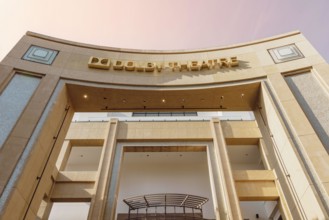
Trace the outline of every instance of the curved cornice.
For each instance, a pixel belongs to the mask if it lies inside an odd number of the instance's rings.
[[[133,49],[119,48],[95,45],[76,42],[57,38],[29,31],[25,34],[28,36],[59,43],[83,48],[95,49],[105,51],[129,53],[140,54],[181,54],[198,53],[216,51],[224,50],[242,47],[258,44],[266,42],[280,39],[300,34],[302,33],[299,31],[294,31],[287,33],[275,36],[254,41],[226,46],[202,49],[184,50],[147,50]]]

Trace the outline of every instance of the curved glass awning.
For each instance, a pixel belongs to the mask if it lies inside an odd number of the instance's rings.
[[[130,210],[144,209],[152,207],[178,207],[196,209],[201,210],[203,205],[210,199],[203,197],[194,195],[182,194],[170,193],[166,193],[164,194],[152,194],[139,196],[128,198],[123,200],[129,207]]]

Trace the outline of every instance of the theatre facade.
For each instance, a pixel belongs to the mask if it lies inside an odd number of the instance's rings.
[[[299,31],[247,43],[225,47],[201,50],[159,51],[130,50],[82,44],[28,32],[0,63],[0,219],[176,219],[329,219],[329,66]],[[107,120],[71,120],[78,112],[99,112],[112,117]],[[226,114],[245,112],[251,117],[236,120],[213,116],[200,119],[200,115]],[[124,119],[119,116],[131,112],[131,117]]]

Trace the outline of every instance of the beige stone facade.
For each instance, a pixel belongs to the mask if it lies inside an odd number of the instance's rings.
[[[220,48],[191,51],[151,51],[129,50],[94,46],[67,41],[28,32],[4,59],[0,65],[0,121],[1,125],[0,148],[0,219],[47,219],[53,202],[90,202],[88,219],[116,219],[121,171],[118,167],[127,152],[207,152],[214,218],[219,219],[245,219],[240,206],[242,201],[277,201],[275,210],[279,210],[282,219],[329,219],[329,66],[304,37],[301,33],[297,32],[249,43]],[[214,118],[208,121],[122,121],[115,119],[103,122],[71,122],[74,112],[127,112],[252,111],[256,119],[251,121],[227,121]],[[73,146],[94,146],[101,150],[96,170],[66,171],[65,167]],[[235,147],[256,146],[262,169],[236,168],[230,153]],[[29,87],[26,80],[34,81],[36,87]]]

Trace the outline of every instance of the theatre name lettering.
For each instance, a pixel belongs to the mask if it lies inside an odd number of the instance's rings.
[[[114,60],[112,61],[108,58],[103,58],[91,56],[88,63],[89,68],[103,69],[108,70],[111,68],[114,70],[120,71],[124,70],[126,71],[149,72],[160,72],[164,70],[179,71],[198,71],[206,69],[210,69],[231,68],[239,66],[239,62],[236,57],[231,57],[214,59],[194,61],[165,62],[150,62],[134,61],[130,61]]]

